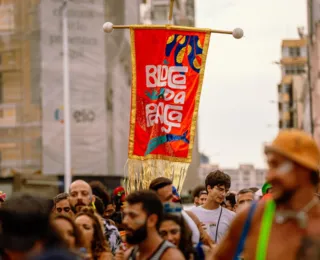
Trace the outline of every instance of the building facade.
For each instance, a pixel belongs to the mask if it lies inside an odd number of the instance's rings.
[[[234,191],[238,191],[245,188],[250,188],[254,187],[261,188],[265,181],[266,169],[256,169],[253,165],[247,164],[240,164],[237,169],[233,168],[222,168],[218,166],[220,165],[214,164],[201,164],[199,170],[199,176],[201,180],[201,183],[205,184],[205,179],[208,174],[213,171],[219,169],[228,174],[231,178],[231,186],[230,190]]]
[[[281,59],[279,63],[281,70],[281,81],[278,87],[278,99],[279,121],[279,128],[302,128],[303,120],[303,114],[304,86],[307,82],[306,72],[307,70],[307,39],[303,36],[299,39],[295,39],[291,40],[287,39],[282,41],[281,52]]]
[[[47,86],[44,81],[43,70],[53,64],[59,64],[59,70],[62,69],[62,31],[52,27],[52,23],[61,27],[61,20],[52,22],[40,12],[43,8],[51,16],[57,16],[61,19],[61,11],[59,7],[52,9],[43,7],[47,3],[62,4],[62,1],[40,0],[26,0],[20,1],[8,0],[0,3],[0,176],[11,176],[17,173],[45,173],[44,168],[52,170],[51,165],[47,167],[43,155],[46,144],[54,145],[63,151],[63,98],[54,98],[55,90],[52,86],[52,100],[48,94],[45,101],[43,91]],[[75,59],[82,59],[94,69],[96,59],[104,63],[104,73],[100,66],[89,76],[91,70],[85,69],[79,69],[81,76],[87,75],[86,79],[81,81],[83,88],[87,88],[93,83],[99,82],[99,86],[104,85],[104,92],[98,93],[103,101],[103,107],[99,106],[99,111],[105,113],[105,124],[101,127],[97,126],[85,129],[104,132],[106,138],[92,141],[99,145],[103,144],[105,148],[106,171],[91,172],[89,168],[80,175],[93,175],[123,176],[124,168],[127,158],[130,114],[131,74],[130,35],[128,30],[116,30],[111,34],[103,34],[100,26],[92,29],[90,34],[97,30],[97,37],[104,37],[104,49],[90,48],[92,52],[84,51],[85,46],[76,46],[75,43],[94,44],[96,40],[84,38],[86,33],[76,35],[77,31],[89,30],[91,26],[84,26],[83,21],[76,21],[80,13],[76,5],[69,13],[69,33],[73,33],[70,45],[70,65],[76,68],[82,62]],[[101,22],[108,21],[119,24],[161,23],[161,19],[165,24],[169,8],[168,1],[162,1],[162,6],[160,1],[124,0],[105,0],[93,1],[104,3],[98,8],[89,6],[92,1],[74,0],[73,5],[80,4],[82,14],[89,14],[92,7],[93,12],[98,12]],[[174,20],[176,24],[194,26],[194,1],[186,0],[176,0],[174,10]],[[185,183],[188,190],[200,181],[197,176],[200,157],[198,150],[198,139],[196,135],[192,161]],[[49,142],[44,140],[44,118],[47,112],[52,118],[52,124],[59,129],[59,139],[62,143],[58,142],[53,134]],[[60,171],[53,170],[50,174],[63,175],[63,153],[55,152],[60,157],[52,159],[51,155],[46,153],[53,163],[59,161]],[[44,58],[52,55],[50,51],[40,52],[50,45],[41,42],[44,36],[55,44],[52,50],[55,54],[51,60]],[[52,76],[50,83],[57,81],[56,86],[62,88],[62,73],[54,77],[57,72],[54,68],[47,76]],[[43,109],[51,100],[61,102],[61,106],[57,106],[54,112]],[[74,120],[81,123],[91,115],[91,110],[83,114],[81,109]],[[81,164],[81,158],[90,158],[90,151],[74,158]],[[88,146],[85,138],[79,143],[82,148]],[[79,98],[85,102],[92,94]],[[71,85],[75,85],[76,77],[71,77]],[[72,169],[73,174],[78,176],[78,169]],[[99,153],[100,149],[95,149],[95,145],[90,146]],[[79,97],[78,92],[71,97]],[[78,19],[89,18],[84,16]]]
[[[170,1],[164,0],[144,0],[141,6],[142,13],[141,11],[141,19],[142,23],[147,24],[168,24],[168,17],[170,5]],[[177,25],[190,26],[194,26],[195,22],[195,5],[194,0],[174,0],[173,19],[173,24]]]
[[[39,85],[36,84],[39,75],[35,72],[37,65],[37,59],[33,56],[35,47],[33,44],[37,35],[33,29],[36,22],[34,18],[34,7],[37,1],[7,1],[0,3],[0,112],[0,176],[10,176],[17,172],[38,172],[41,168],[41,107]]]
[[[63,136],[63,98],[55,98],[56,90],[62,86],[62,74],[57,72],[62,68],[62,49],[61,10],[63,1],[39,0],[7,0],[0,2],[0,176],[11,176],[15,173],[43,173],[44,165],[44,150],[48,142],[44,140],[44,128],[46,112],[52,117],[52,124],[59,124],[59,135]],[[78,102],[86,106],[78,113],[72,112],[72,119],[77,123],[87,124],[84,138],[80,137],[79,146],[84,151],[81,156],[75,156],[73,165],[78,164],[87,157],[93,161],[102,151],[107,165],[103,169],[95,172],[89,168],[80,175],[102,175],[123,176],[123,168],[127,160],[130,110],[131,64],[129,31],[125,30],[118,30],[110,34],[104,34],[101,29],[103,22],[111,21],[115,24],[137,24],[140,20],[140,6],[141,0],[109,0],[89,1],[77,0],[70,3],[68,13],[69,23],[70,67],[81,76],[87,76],[77,82],[77,78],[71,73],[71,88],[78,88],[78,93],[71,92],[71,100],[78,98]],[[47,75],[52,76],[50,83],[55,82],[56,88],[52,85],[51,90],[45,101],[43,92],[47,87],[48,82],[44,82],[44,68],[53,69]],[[99,95],[100,104],[90,104],[97,107],[93,118],[87,102],[94,94]],[[51,102],[57,100],[62,104],[53,112],[43,108]],[[91,119],[97,119],[99,113],[105,114],[102,124],[89,126]],[[60,149],[62,145],[58,142],[58,138],[53,135],[49,145],[54,144]],[[90,23],[84,20],[98,21],[90,30]],[[63,164],[63,153],[60,157],[53,160]],[[50,44],[55,44],[51,50],[42,52]],[[95,138],[98,132],[103,132],[103,139]],[[92,137],[90,140],[85,138],[90,133]],[[74,149],[71,153],[75,154],[80,149]],[[73,174],[78,175],[77,169],[73,169]],[[63,167],[62,170],[53,174],[63,174]],[[44,43],[43,39],[48,39],[48,45]],[[98,93],[96,85],[103,91]],[[97,156],[89,156],[97,151]],[[46,11],[50,16],[43,17]],[[90,44],[97,47],[87,48]],[[98,40],[102,45],[96,46]],[[91,146],[92,151],[85,150]],[[55,17],[54,21],[50,21],[51,17]],[[80,67],[85,64],[90,67]],[[100,159],[93,164],[99,164]],[[93,3],[102,5],[97,7]],[[51,5],[57,5],[50,9]],[[56,63],[59,68],[55,68]]]
[[[309,61],[310,68],[309,73],[309,87],[305,90],[308,94],[305,99],[304,105],[305,111],[305,120],[304,129],[309,132],[312,133],[319,147],[320,147],[320,72],[320,62],[319,58],[320,38],[320,0],[307,0],[308,22],[308,39]]]

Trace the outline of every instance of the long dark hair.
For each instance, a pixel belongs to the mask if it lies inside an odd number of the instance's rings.
[[[87,216],[92,219],[93,223],[94,232],[93,239],[91,246],[92,255],[94,259],[98,259],[101,254],[102,253],[107,252],[111,252],[110,248],[106,239],[103,233],[102,228],[101,221],[98,215],[96,214],[95,213],[93,209],[89,207],[85,207],[81,209],[81,210],[75,217],[75,219],[79,217],[80,216]]]
[[[53,215],[51,219],[51,225],[52,225],[54,229],[56,229],[55,226],[54,221],[60,219],[61,219],[65,220],[69,222],[73,228],[74,235],[75,239],[75,245],[77,249],[83,247],[83,237],[81,232],[77,226],[72,218],[66,215],[60,214],[55,214],[57,215]]]
[[[179,250],[183,253],[186,259],[190,259],[190,255],[195,255],[195,251],[193,247],[192,238],[192,232],[189,227],[186,223],[181,214],[182,213],[171,214],[173,213],[165,213],[163,217],[162,222],[167,221],[172,221],[179,225],[181,230],[180,231],[180,241],[178,246]]]

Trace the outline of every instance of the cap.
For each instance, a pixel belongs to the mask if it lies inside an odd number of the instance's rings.
[[[126,194],[125,193],[125,189],[121,186],[116,187],[113,191],[113,196],[115,197],[119,197],[121,202],[124,202]]]
[[[262,193],[263,195],[267,194],[268,189],[272,188],[272,185],[269,183],[265,183],[262,187]]]

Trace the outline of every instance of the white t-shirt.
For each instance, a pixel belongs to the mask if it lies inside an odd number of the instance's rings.
[[[221,241],[221,240],[228,230],[233,219],[235,215],[235,213],[227,209],[220,206],[220,207],[214,210],[207,210],[200,206],[201,207],[196,207],[190,210],[199,218],[199,220],[206,226],[206,230],[209,235],[214,242],[216,239],[216,233],[218,229],[217,239],[217,243]],[[219,222],[219,217],[221,213],[220,221]]]
[[[199,230],[197,226],[190,216],[189,216],[183,209],[181,213],[185,221],[188,225],[189,227],[192,232],[192,240],[193,244],[198,244],[200,240],[200,234]]]

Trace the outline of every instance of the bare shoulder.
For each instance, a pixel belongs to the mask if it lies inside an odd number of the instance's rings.
[[[312,236],[320,236],[320,224],[319,226],[320,220],[320,203],[310,214],[308,218],[309,224],[308,230],[308,234]]]
[[[171,248],[167,249],[163,255],[162,254],[161,260],[173,260],[171,259],[178,260],[183,260],[185,259],[183,255],[180,250],[179,250],[176,248]]]
[[[317,218],[319,221],[320,217],[320,203],[316,205],[315,208],[314,213],[312,217]]]
[[[100,260],[112,260],[113,258],[113,256],[111,252],[104,252],[100,254],[99,259]]]
[[[201,246],[203,250],[206,257],[210,256],[214,249],[214,247],[217,245],[215,245],[211,248],[205,245],[203,245]]]
[[[134,248],[132,247],[128,249],[124,252],[124,259],[129,259],[130,256]]]

